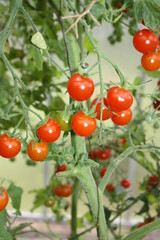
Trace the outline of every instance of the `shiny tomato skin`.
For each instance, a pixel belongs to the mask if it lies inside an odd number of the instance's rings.
[[[71,116],[68,115],[64,113],[59,112],[58,114],[57,112],[56,119],[59,124],[61,128],[61,130],[66,131],[70,131],[72,129],[71,122]]]
[[[127,109],[127,110],[115,113],[118,115],[115,115],[111,118],[114,123],[121,126],[126,125],[131,121],[132,117],[132,113],[131,109]]]
[[[51,118],[49,118],[47,122],[48,123],[46,123],[42,126],[37,129],[37,134],[39,138],[40,139],[48,143],[54,142],[59,138],[61,133],[61,129],[59,123],[55,120]]]
[[[94,91],[94,84],[92,79],[88,78],[86,78],[82,76],[78,73],[77,73],[73,75],[72,75],[70,79],[68,80],[67,89],[69,94],[72,99],[79,101],[83,101],[89,99],[92,95]]]
[[[133,38],[133,44],[137,51],[142,52],[140,53],[146,54],[153,51],[157,48],[158,42],[158,38],[153,32],[148,29],[144,29],[137,31]]]
[[[71,122],[72,126],[72,127],[74,131],[77,135],[85,137],[89,136],[95,131],[96,127],[96,122],[95,118],[91,117],[90,117],[86,115],[83,112],[79,111],[81,112],[77,112],[73,117]]]
[[[100,171],[100,175],[102,178],[105,174],[107,170],[107,167],[103,167]]]
[[[50,197],[49,197],[44,201],[44,205],[47,207],[51,207],[54,206],[55,202],[55,200],[53,196]]]
[[[58,174],[58,172],[62,172],[67,170],[67,168],[66,164],[62,164],[61,167],[59,164],[56,171]]]
[[[103,98],[103,102],[104,104],[102,114],[102,120],[107,120],[111,118],[113,114],[112,113],[112,112],[107,109],[108,107],[107,99],[105,98]],[[101,99],[100,99],[97,104],[95,111],[95,112],[97,115],[96,114],[96,119],[100,120],[101,112]],[[95,105],[98,98],[97,98],[93,100],[91,104],[90,109]]]
[[[131,93],[127,90],[126,89],[115,86],[108,90],[107,96],[107,100],[109,108],[113,111],[118,112],[126,110],[132,105],[133,101],[133,97]]]
[[[4,187],[0,187],[0,212],[4,210],[5,209],[7,205],[9,200],[9,196],[7,191]]]
[[[120,183],[122,187],[127,188],[129,188],[131,186],[131,182],[127,179],[123,179]]]
[[[0,156],[4,157],[5,158],[12,158],[14,157],[20,152],[21,148],[21,143],[19,139],[17,138],[12,138],[5,134],[2,134],[0,137]]]
[[[155,110],[156,108],[159,112],[160,110],[160,101],[156,100],[158,101],[153,102],[153,106]]]
[[[31,160],[36,161],[42,161],[47,157],[48,153],[48,147],[47,143],[43,142],[36,142],[35,144],[33,139],[29,144],[27,149],[28,155],[31,159]]]
[[[107,149],[103,150],[99,150],[98,157],[102,160],[106,160],[110,157],[111,153],[111,149]]]
[[[106,190],[109,192],[114,192],[115,188],[116,187],[112,184],[107,184],[106,186]]]
[[[143,55],[141,59],[141,63],[143,67],[146,71],[155,71],[159,69],[160,67],[160,52],[150,52],[150,53]]]

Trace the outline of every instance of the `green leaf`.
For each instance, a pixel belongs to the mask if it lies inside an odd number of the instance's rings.
[[[21,223],[23,224],[19,224],[18,227],[13,228],[13,233],[15,234],[19,233],[24,229],[31,226],[33,224],[31,223]]]
[[[7,212],[8,211],[4,210],[0,212],[0,226],[5,226],[7,221]]]
[[[30,46],[28,49],[28,57],[29,59],[33,59],[35,63],[35,65],[38,70],[42,70],[43,68],[43,58],[40,52],[40,50],[35,47],[31,45]]]
[[[95,51],[91,43],[88,38],[89,37],[85,37],[84,40],[83,45],[87,51],[91,53],[95,53]],[[94,39],[94,42],[97,44],[98,43],[96,39]]]
[[[142,66],[139,66],[138,69],[142,71],[148,76],[152,78],[160,78],[160,71],[149,72],[145,70],[144,69]]]
[[[34,45],[40,49],[44,50],[47,49],[47,46],[45,41],[41,33],[39,32],[37,32],[32,36],[31,41]]]
[[[142,215],[143,213],[147,213],[149,210],[149,202],[147,197],[145,196],[140,200],[144,202],[143,206],[142,207],[136,214],[138,215]]]
[[[7,190],[10,197],[12,201],[12,205],[14,209],[15,207],[16,211],[16,215],[21,215],[20,208],[21,203],[21,199],[22,193],[23,191],[21,187],[18,187],[16,186],[12,183]]]
[[[57,97],[52,97],[51,100],[49,108],[49,111],[62,110],[66,109],[65,108],[65,103],[60,96],[55,96]]]

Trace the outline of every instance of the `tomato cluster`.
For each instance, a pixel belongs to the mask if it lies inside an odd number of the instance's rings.
[[[150,176],[149,176],[146,188],[146,190],[148,190],[153,187],[157,186],[160,181],[159,177],[152,175]]]
[[[102,160],[103,161],[107,160],[109,159],[111,155],[111,151],[113,151],[109,148],[105,149],[102,149],[90,150],[88,154],[89,158],[90,158],[96,161],[98,159]]]
[[[138,51],[144,54],[143,55],[141,59],[141,63],[143,67],[146,71],[155,71],[159,69],[160,67],[160,55],[159,44],[159,40],[158,38],[151,30],[147,29],[143,29],[136,32],[136,33],[133,38],[133,44],[137,51]]]
[[[9,200],[9,196],[7,190],[3,187],[1,185],[0,190],[0,212],[4,210],[5,209],[7,205]]]

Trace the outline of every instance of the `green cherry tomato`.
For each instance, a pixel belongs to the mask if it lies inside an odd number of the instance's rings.
[[[48,198],[44,201],[44,205],[47,207],[51,207],[54,206],[55,202],[54,196],[53,198],[52,196]]]
[[[61,112],[59,112],[58,114],[57,112],[56,119],[59,124],[61,128],[61,130],[66,131],[70,131],[72,129],[71,122],[71,116],[66,114],[67,113]]]

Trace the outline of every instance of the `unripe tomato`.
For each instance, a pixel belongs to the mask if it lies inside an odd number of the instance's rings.
[[[50,196],[52,197],[47,198],[44,202],[44,204],[46,207],[50,207],[54,206],[55,202],[54,197]]]
[[[160,52],[150,52],[150,53],[143,55],[141,59],[141,63],[143,67],[146,71],[155,71],[159,69],[160,67]]]
[[[72,99],[79,101],[83,101],[89,99],[92,95],[94,91],[94,84],[92,79],[88,78],[86,78],[82,76],[78,73],[77,73],[73,75],[72,75],[68,82],[67,87],[68,92]]]
[[[58,112],[56,116],[56,119],[59,124],[61,128],[61,130],[66,131],[70,131],[72,129],[71,122],[71,116],[66,114],[63,112]]]
[[[100,171],[100,175],[102,178],[105,174],[107,170],[107,167],[105,167],[101,169]]]
[[[108,91],[107,95],[107,99],[108,105],[111,110],[116,112],[120,112],[126,110],[131,106],[133,102],[133,98],[131,93],[127,90],[126,89],[115,86],[111,88]]]
[[[3,187],[1,185],[0,190],[0,212],[4,210],[5,209],[7,205],[9,200],[9,196],[7,190]]]
[[[47,122],[48,123],[46,123],[42,126],[37,129],[37,134],[39,138],[40,139],[46,142],[50,143],[55,141],[59,138],[61,133],[61,129],[59,123],[55,120],[51,118],[49,118]]]
[[[67,168],[66,164],[64,164],[60,165],[62,166],[58,165],[56,172],[62,172],[67,170]]]
[[[102,120],[107,120],[112,117],[113,113],[112,115],[112,112],[107,109],[108,107],[107,99],[105,98],[103,98],[103,102],[104,104],[102,114]],[[96,119],[100,120],[101,112],[101,100],[99,100],[96,106],[95,112],[97,115],[96,114]],[[98,98],[97,98],[93,100],[91,104],[90,109],[95,105]]]
[[[133,44],[137,51],[138,51],[144,54],[148,54],[148,53],[153,51],[157,48],[158,42],[158,38],[153,32],[148,29],[143,29],[136,32],[136,33],[133,38]]]
[[[156,100],[158,101],[153,102],[153,105],[154,109],[158,110],[159,112],[160,110],[160,101]]]
[[[98,155],[98,157],[102,160],[106,160],[110,157],[111,153],[111,149],[106,149],[104,150],[99,150]]]
[[[109,192],[114,192],[115,188],[116,187],[112,184],[107,184],[106,186],[106,190]]]
[[[131,186],[131,182],[127,179],[123,179],[120,183],[122,187],[127,188],[129,188]]]
[[[113,117],[111,118],[114,123],[121,126],[126,125],[131,121],[132,117],[132,113],[131,109],[127,109],[127,110],[120,112],[115,113],[118,115],[113,115]]]
[[[34,161],[42,161],[47,157],[48,153],[48,147],[47,143],[43,142],[36,142],[35,144],[33,140],[29,143],[27,151],[28,152],[28,156]]]
[[[96,122],[95,118],[91,117],[90,117],[86,115],[82,112],[77,112],[73,117],[71,122],[72,126],[72,127],[74,131],[77,135],[85,137],[89,136],[95,131],[96,127]]]
[[[21,143],[19,139],[17,138],[12,138],[5,134],[2,134],[0,137],[0,155],[5,158],[13,158],[20,152],[21,148]]]

